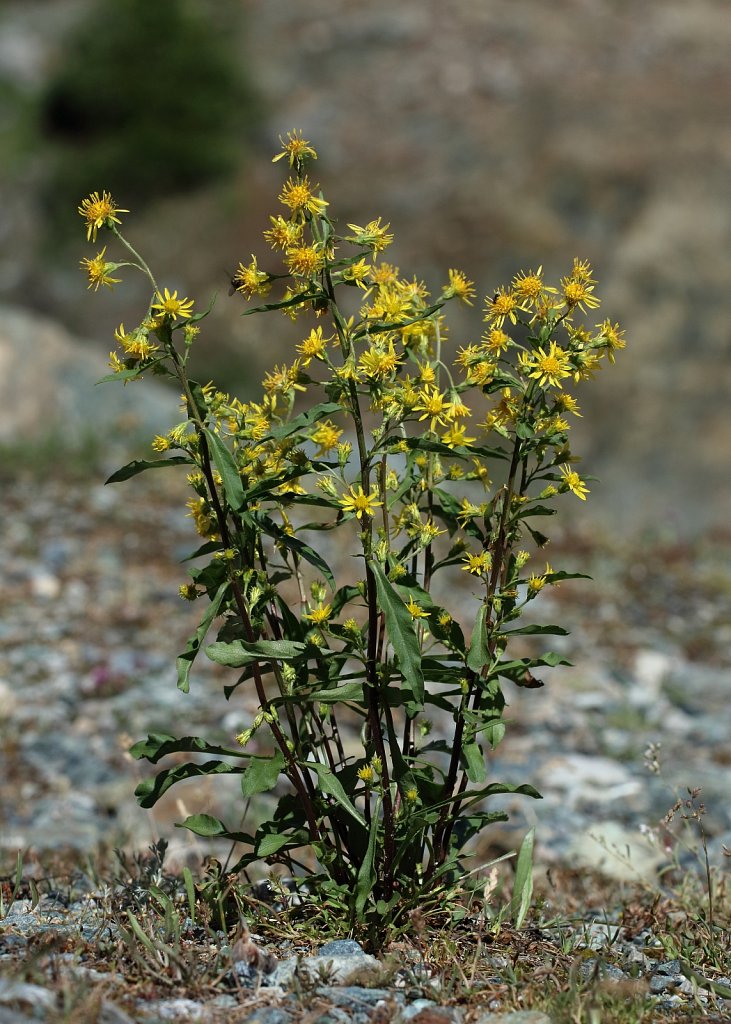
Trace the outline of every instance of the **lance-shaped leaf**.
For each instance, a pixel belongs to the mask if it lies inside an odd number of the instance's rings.
[[[477,674],[481,673],[485,665],[489,663],[491,659],[488,647],[487,622],[487,606],[483,603],[480,607],[473,629],[466,661],[467,667]]]
[[[375,579],[379,606],[384,615],[388,635],[397,657],[401,673],[415,703],[423,706],[424,696],[424,680],[421,662],[421,651],[413,620],[405,604],[388,579],[378,561],[372,560],[368,563]]]
[[[288,833],[270,834],[262,835],[261,838],[257,838],[256,847],[257,858],[265,860],[285,848],[297,848],[305,845],[309,840],[306,832],[292,834]]]
[[[339,403],[331,402],[324,402],[309,408],[284,424],[274,426],[270,431],[270,436],[276,440],[281,440],[300,430],[310,426],[329,415],[343,412],[343,408]]]
[[[122,482],[135,476],[147,470],[166,468],[177,466],[184,464],[191,464],[191,460],[187,457],[179,456],[173,456],[166,459],[162,459],[150,461],[142,460],[134,460],[122,467],[110,476],[105,482],[107,484]]]
[[[321,790],[332,797],[339,804],[362,826],[367,827],[366,821],[349,799],[342,785],[329,767],[319,762],[309,761],[299,761],[301,766],[314,771],[318,778],[318,783]]]
[[[483,783],[487,777],[487,769],[484,755],[477,742],[473,740],[463,743],[462,749],[462,753],[465,760],[467,778],[471,782],[477,784]]]
[[[516,794],[529,796],[535,799],[542,799],[541,794],[533,787],[527,784],[516,785],[505,783],[491,783],[486,786],[476,790],[468,790],[459,795],[458,799],[463,807],[467,807],[476,802],[494,795],[507,794]],[[447,798],[430,804],[430,810],[435,810],[441,807],[455,802],[455,796]]]
[[[275,705],[290,703],[298,704],[307,703],[333,704],[348,701],[362,703],[364,699],[364,683],[355,680],[327,689],[320,689],[306,693],[297,693],[279,696],[272,699],[271,703]]]
[[[533,857],[535,834],[535,828],[531,828],[524,838],[519,851],[516,866],[512,897],[509,908],[510,914],[514,925],[518,930],[522,927],[530,907],[533,890]]]
[[[178,782],[196,777],[220,774],[242,774],[243,768],[239,766],[233,766],[223,761],[210,761],[203,764],[188,763],[164,770],[152,779],[146,779],[135,788],[135,795],[140,805],[145,808],[151,808],[169,788]]]
[[[270,757],[253,757],[242,775],[241,788],[243,796],[247,798],[259,793],[267,792],[275,786],[279,776],[284,769],[285,761],[281,751],[277,751]]]
[[[207,646],[205,654],[215,663],[230,667],[241,667],[260,661],[292,661],[301,657],[307,649],[307,644],[299,642],[283,640],[263,640],[252,642],[238,640],[228,643],[216,642]]]
[[[214,464],[221,476],[226,500],[234,511],[238,510],[245,504],[245,494],[243,484],[237,467],[231,453],[218,435],[205,427],[203,431],[206,438]]]
[[[543,686],[543,683],[532,675],[531,669],[539,667],[554,667],[559,665],[572,666],[571,662],[556,652],[547,652],[538,658],[527,658],[504,662],[500,662],[491,669],[491,678],[501,676],[509,679],[517,685],[527,688],[535,688]]]
[[[154,733],[148,735],[146,740],[139,741],[130,748],[130,754],[136,759],[144,758],[152,763],[156,763],[163,757],[171,753],[184,752],[194,752],[247,758],[251,755],[243,753],[241,749],[234,750],[211,744],[199,737],[191,736],[178,738],[162,733]]]
[[[372,817],[367,848],[358,872],[356,883],[356,901],[355,908],[357,917],[359,921],[363,919],[363,912],[367,901],[372,892],[376,877],[375,864],[375,859],[381,804],[381,799],[379,795]]]
[[[557,625],[548,624],[544,625],[530,624],[511,630],[507,630],[501,631],[501,636],[532,635],[546,635],[569,636],[569,631],[564,628]]]
[[[185,828],[200,836],[208,838],[218,838],[254,845],[254,837],[247,833],[230,831],[221,820],[207,814],[196,814],[188,816],[183,822],[175,823],[177,828]]]
[[[193,636],[189,638],[184,651],[176,660],[177,674],[177,685],[180,690],[185,693],[189,692],[190,680],[190,674],[193,663],[199,652],[201,644],[207,633],[213,620],[217,616],[224,598],[231,584],[227,581],[220,585],[198,626]]]

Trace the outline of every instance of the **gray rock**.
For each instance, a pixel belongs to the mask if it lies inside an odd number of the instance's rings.
[[[503,1013],[498,1013],[484,1012],[474,1018],[473,1024],[553,1024],[552,1019],[541,1011],[529,1010],[523,1011],[515,1011]]]
[[[378,979],[382,969],[378,959],[360,950],[359,954],[351,950],[344,955],[322,956],[322,951],[314,956],[302,958],[293,958],[280,962],[267,980],[268,984],[285,988],[291,987],[296,974],[302,972],[310,981],[319,981],[324,985],[345,985],[361,983],[368,978]]]
[[[607,877],[626,881],[653,880],[660,865],[666,861],[667,856],[636,829],[629,829],[618,821],[604,821],[590,826],[577,835],[571,845],[568,856],[569,860],[574,866],[599,872]]]
[[[55,445],[60,449],[73,449],[89,441],[98,441],[100,431],[108,438],[131,440],[165,432],[180,418],[177,395],[153,379],[125,386],[120,383],[96,384],[110,372],[107,360],[97,347],[75,338],[59,325],[34,313],[16,307],[0,306],[0,445],[12,445],[17,442]]]
[[[347,939],[345,940],[334,940],[326,943],[316,952],[315,956],[338,957],[345,957],[362,956],[366,955],[362,947],[357,941]]]

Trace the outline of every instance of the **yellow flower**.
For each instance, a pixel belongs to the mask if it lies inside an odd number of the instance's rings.
[[[413,619],[417,619],[428,618],[428,612],[420,607],[413,597],[411,597],[405,606]]]
[[[296,346],[297,350],[303,357],[303,366],[307,367],[313,358],[323,359],[328,342],[333,338],[323,338],[323,328],[320,326],[316,328],[313,328],[307,338],[302,342]]]
[[[187,319],[192,315],[193,300],[183,299],[178,299],[176,291],[171,294],[166,287],[163,294],[159,292],[156,293],[157,302],[153,303],[151,308],[159,310],[160,315],[164,317]]]
[[[374,265],[371,272],[371,279],[373,284],[380,288],[394,285],[398,279],[399,269],[385,261]]]
[[[294,216],[301,215],[307,212],[317,215],[323,214],[328,204],[326,201],[313,195],[308,177],[304,176],[301,180],[288,179],[279,197],[280,202],[291,210]]]
[[[96,241],[97,230],[105,226],[110,227],[121,222],[115,214],[130,212],[121,209],[116,206],[110,193],[103,191],[100,197],[98,192],[93,192],[82,201],[78,209],[79,214],[87,221],[87,240]]]
[[[357,777],[368,786],[371,786],[376,780],[376,774],[373,768],[369,765],[365,765],[357,770]]]
[[[492,562],[492,557],[489,552],[484,551],[477,555],[468,553],[463,556],[463,560],[466,564],[462,567],[463,570],[475,575],[485,575],[489,572]]]
[[[528,580],[528,588],[530,593],[537,594],[544,586],[546,582],[546,577],[540,575],[532,574]]]
[[[625,332],[621,330],[618,323],[612,325],[610,320],[606,319],[598,327],[600,331],[600,339],[604,345],[610,362],[614,364],[615,358],[614,351],[626,348],[626,343],[623,336]]]
[[[496,367],[495,363],[485,360],[481,360],[470,366],[469,371],[466,378],[468,383],[480,387],[484,387],[491,383],[494,377]]]
[[[359,366],[367,377],[376,380],[381,380],[393,373],[398,364],[398,358],[394,348],[393,342],[389,342],[387,350],[374,347],[370,348],[359,357]]]
[[[537,271],[521,272],[513,279],[512,286],[514,292],[522,304],[537,306],[541,303],[547,293],[555,293],[557,289],[548,287],[544,284],[542,274],[542,266]]]
[[[448,273],[449,279],[449,283],[443,292],[445,298],[457,297],[469,305],[472,305],[471,300],[476,294],[473,282],[467,279],[465,275],[460,271],[455,269],[449,269]]]
[[[592,277],[592,269],[589,262],[580,260],[575,257],[573,261],[573,266],[571,276],[574,280],[588,284],[596,283]]]
[[[500,287],[491,299],[486,299],[485,320],[501,328],[505,319],[509,319],[513,323],[517,323],[516,309],[518,308],[518,300],[515,293],[504,288]]]
[[[371,269],[364,259],[366,258],[362,258],[349,266],[343,273],[343,279],[354,283],[360,288],[364,290],[366,289],[365,279],[370,276]]]
[[[109,365],[113,372],[118,373],[127,369],[127,368],[116,352],[109,352]]]
[[[575,258],[571,275],[560,280],[564,302],[570,311],[577,307],[585,312],[591,308],[597,308],[600,304],[600,300],[592,294],[595,282],[591,275],[591,267],[588,261],[581,261]]]
[[[503,331],[497,327],[490,330],[484,337],[487,349],[492,353],[498,354],[509,347],[511,340],[509,336]]]
[[[119,328],[115,332],[115,338],[124,350],[127,356],[143,360],[148,358],[156,351],[158,347],[149,341],[148,331],[145,328],[140,326],[129,333],[125,332],[124,325],[120,324]]]
[[[169,438],[161,435],[156,435],[151,444],[152,449],[157,452],[163,452],[169,450],[171,446]]]
[[[388,233],[389,224],[381,225],[381,217],[368,223],[364,228],[354,224],[347,224],[348,228],[354,232],[355,237],[349,240],[356,245],[369,247],[374,253],[382,251],[393,241],[393,235]],[[382,268],[387,268],[388,264],[383,264]]]
[[[448,417],[450,421],[463,419],[472,415],[471,409],[465,404],[457,393],[453,391],[451,399],[449,403],[449,408]]]
[[[298,245],[287,250],[286,255],[287,267],[292,275],[306,277],[311,277],[320,272],[323,268],[325,262],[323,252],[314,246],[304,245]]]
[[[377,501],[377,491],[373,491],[368,495],[365,494],[361,484],[356,487],[351,486],[340,500],[341,507],[347,512],[354,512],[357,518],[362,519],[363,515],[373,516],[375,508],[382,505],[382,502]]]
[[[323,606],[321,603],[310,612],[304,615],[303,618],[313,623],[313,625],[320,626],[324,625],[332,617],[332,607],[329,603]]]
[[[467,428],[463,425],[458,425],[453,423],[448,430],[443,434],[441,439],[443,443],[451,448],[470,444],[475,441],[475,436],[466,436],[465,432]]]
[[[458,350],[454,361],[464,369],[467,370],[470,366],[481,358],[481,349],[477,345],[471,344]]]
[[[189,514],[194,520],[196,530],[200,536],[207,537],[212,537],[216,535],[217,531],[217,527],[215,515],[205,498],[190,499],[186,502],[186,506],[191,510]]]
[[[335,448],[343,432],[340,428],[336,427],[330,420],[325,420],[314,430],[311,436],[311,440],[319,446],[318,456],[325,455]]]
[[[259,270],[256,256],[252,255],[252,262],[247,266],[240,262],[232,278],[232,286],[248,298],[255,294],[263,296],[269,292],[271,288],[269,273]]]
[[[300,360],[296,359],[290,367],[285,364],[275,365],[274,369],[266,374],[262,382],[263,387],[268,394],[276,393],[285,394],[295,391],[305,392],[306,388],[298,382],[300,374]]]
[[[474,518],[485,515],[487,505],[483,504],[479,506],[472,503],[464,496],[461,502],[460,511],[456,517],[463,527]]]
[[[198,592],[194,584],[190,583],[181,584],[179,588],[179,596],[185,600],[192,601],[198,597]]]
[[[433,384],[430,390],[427,386],[418,392],[418,402],[414,407],[414,412],[422,412],[419,421],[429,418],[432,431],[436,423],[444,425],[449,411],[449,404],[444,395]]]
[[[580,418],[581,416],[577,400],[570,395],[564,392],[556,397],[556,408],[562,411],[568,412]]]
[[[561,347],[552,341],[547,353],[543,347],[539,347],[537,351],[527,365],[532,367],[529,377],[538,380],[541,387],[549,386],[562,387],[560,380],[571,375],[571,364],[568,356]]]
[[[300,130],[296,129],[294,131],[288,132],[286,141],[279,135],[279,141],[283,148],[282,152],[273,157],[272,162],[276,162],[287,156],[288,158],[290,167],[294,167],[295,163],[300,163],[307,158],[313,159],[317,159],[317,153],[311,146],[308,140],[304,139]]]
[[[303,229],[302,225],[295,222],[288,221],[279,215],[275,217],[270,215],[271,228],[263,232],[263,235],[273,249],[286,249],[296,244],[300,241]]]
[[[571,470],[569,465],[563,465],[561,475],[564,486],[561,490],[569,490],[582,500],[586,500],[586,496],[590,491],[577,473]]]
[[[111,288],[115,283],[119,283],[121,279],[115,279],[110,275],[119,265],[115,263],[109,263],[104,260],[105,247],[92,259],[82,259],[80,265],[85,268],[89,279],[89,283],[88,287],[97,290],[102,285]]]

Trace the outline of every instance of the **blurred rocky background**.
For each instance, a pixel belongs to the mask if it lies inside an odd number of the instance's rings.
[[[78,260],[93,253],[75,208],[89,190],[109,189],[129,214],[126,231],[164,284],[204,303],[217,291],[217,303],[201,337],[199,366],[228,389],[252,395],[262,372],[300,336],[282,316],[241,319],[242,299],[227,297],[228,276],[239,261],[267,251],[260,234],[276,204],[282,168],[270,162],[279,134],[298,126],[320,151],[316,173],[341,223],[383,217],[397,234],[392,260],[438,289],[449,267],[461,268],[487,293],[522,268],[544,267],[549,277],[564,274],[576,254],[594,264],[605,315],[623,323],[629,344],[615,367],[579,395],[584,413],[574,445],[597,476],[590,505],[574,509],[585,524],[623,534],[649,529],[684,534],[727,528],[731,494],[731,62],[731,6],[724,0],[527,0],[511,5],[492,0],[371,0],[363,5],[344,0],[115,0],[6,0],[0,4],[0,304],[0,443],[19,452],[29,437],[79,435],[71,409],[94,430],[90,380],[105,361],[118,323],[135,324],[148,299],[143,281],[129,273],[114,293],[88,294]],[[478,306],[452,319],[454,343],[467,343],[482,330]],[[148,430],[150,407],[169,426],[174,398],[159,392],[144,400],[138,423]]]

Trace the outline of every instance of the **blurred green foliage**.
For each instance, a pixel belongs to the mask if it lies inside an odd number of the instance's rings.
[[[49,206],[62,208],[93,190],[108,189],[128,202],[140,203],[197,186],[232,169],[242,157],[255,120],[257,105],[242,62],[240,5],[222,0],[212,4],[202,0],[96,0],[65,44],[63,59],[49,80],[42,102],[42,116],[47,137],[52,142],[48,186]]]

